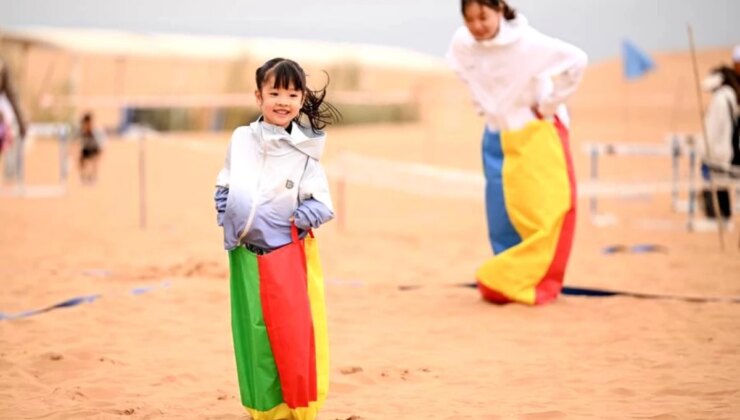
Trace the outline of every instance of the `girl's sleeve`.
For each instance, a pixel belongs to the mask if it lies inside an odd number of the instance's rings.
[[[539,78],[552,80],[553,88],[550,94],[540,99],[538,111],[543,115],[550,116],[555,114],[559,105],[565,102],[576,90],[581,81],[588,62],[587,54],[579,48],[563,41],[540,34],[542,43],[541,47],[543,51],[541,57],[546,58],[538,75]]]
[[[219,172],[216,179],[216,187],[222,187],[229,188],[230,176],[230,163],[231,145],[231,141],[228,146],[223,168]],[[233,136],[232,139],[233,142]]]
[[[333,206],[328,184],[327,178],[323,169],[317,160],[309,158],[303,178],[300,185],[299,196],[299,204],[294,214],[296,226],[302,229],[315,228],[329,221],[334,218]]]
[[[467,85],[469,91],[472,92],[471,82],[465,68],[463,57],[470,54],[465,44],[463,31],[467,31],[466,27],[460,27],[453,36],[445,58],[448,65],[456,74],[461,81]],[[471,93],[471,98],[474,107],[478,115],[483,115],[484,113],[483,108],[479,101]]]
[[[217,213],[217,222],[218,226],[223,226],[223,222],[229,190],[228,188],[217,186],[214,195],[215,206]]]
[[[460,34],[459,30],[454,34],[445,57],[447,63],[452,70],[464,81],[466,80],[463,70],[464,67],[461,61],[461,57],[464,53],[464,48]]]
[[[227,153],[225,158],[224,167],[220,170],[216,180],[216,189],[214,195],[215,206],[217,213],[217,222],[219,226],[223,226],[223,222],[229,190],[230,164],[231,142],[227,149]]]
[[[306,230],[313,228],[317,228],[323,224],[333,219],[334,215],[332,211],[320,201],[310,198],[300,203],[294,214],[294,222],[299,229]]]

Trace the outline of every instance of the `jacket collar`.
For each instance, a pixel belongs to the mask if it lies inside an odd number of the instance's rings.
[[[293,121],[290,133],[284,128],[265,122],[261,116],[258,120],[250,124],[254,132],[267,141],[278,141],[283,140],[305,154],[317,160],[321,158],[324,149],[326,134],[322,131],[316,133],[309,127],[307,128]]]

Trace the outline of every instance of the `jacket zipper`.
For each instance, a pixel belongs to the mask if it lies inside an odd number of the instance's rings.
[[[239,242],[241,243],[251,229],[251,227],[254,221],[259,204],[257,200],[260,192],[261,181],[267,157],[267,149],[262,131],[262,127],[260,124],[260,142],[263,149],[256,187],[252,195],[252,207],[243,231],[239,238]]]

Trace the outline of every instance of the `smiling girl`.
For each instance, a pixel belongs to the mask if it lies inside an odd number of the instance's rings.
[[[316,244],[311,231],[334,217],[327,179],[319,161],[324,148],[325,134],[320,130],[340,117],[336,109],[324,102],[326,87],[316,92],[308,89],[304,70],[293,60],[276,58],[268,61],[257,70],[255,98],[262,114],[258,121],[234,130],[223,168],[217,176],[215,197],[218,221],[224,232],[224,246],[229,252],[231,309],[231,324],[242,405],[253,420],[314,420],[326,396],[328,387],[328,343],[323,298],[323,279]]]
[[[247,126],[238,127],[233,134],[224,165],[217,178],[215,198],[219,225],[224,228],[224,246],[228,251],[241,245],[258,254],[264,254],[291,242],[291,222],[303,231],[320,226],[334,217],[327,179],[319,161],[323,151],[326,137],[321,130],[340,117],[334,107],[324,101],[325,88],[315,92],[307,88],[305,72],[297,63],[289,59],[275,58],[264,63],[256,72],[256,101],[262,113],[259,119]]]

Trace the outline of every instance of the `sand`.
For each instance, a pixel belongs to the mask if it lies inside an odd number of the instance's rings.
[[[472,281],[476,267],[489,256],[482,198],[454,200],[353,183],[346,186],[344,216],[317,231],[325,270],[331,357],[331,392],[320,419],[733,419],[740,410],[740,304],[659,299],[564,297],[546,307],[496,306],[483,302],[474,290],[456,285]],[[106,148],[97,185],[82,186],[73,170],[64,196],[47,198],[0,197],[1,313],[41,308],[77,296],[101,294],[94,302],[0,323],[0,417],[11,419],[61,419],[158,418],[244,419],[239,401],[229,322],[228,269],[211,200],[214,179],[223,159],[228,133],[176,133],[147,140],[147,227],[140,228],[137,172],[138,142],[112,139]],[[580,200],[576,240],[566,280],[567,285],[682,296],[719,297],[740,296],[740,263],[737,227],[726,235],[726,251],[720,252],[716,233],[690,233],[685,230],[686,215],[673,213],[667,194],[600,201],[600,210],[617,216],[618,224],[599,228],[591,223],[585,198]],[[344,152],[479,172],[480,119],[473,116],[461,86],[451,76],[432,96],[445,106],[427,111],[425,123],[330,128],[326,164],[336,163]],[[580,180],[588,178],[588,160],[580,147],[597,135],[609,140],[621,139],[623,128],[603,106],[619,96],[598,82],[615,68],[592,72],[574,103],[573,151]],[[606,180],[670,180],[670,163],[663,158],[616,158],[604,160]],[[56,183],[57,143],[40,140],[28,150],[28,185]],[[629,123],[640,136],[630,141],[659,142],[670,128],[666,120],[632,117]],[[604,254],[605,246],[659,244],[665,252]],[[636,99],[672,83],[655,76],[636,89]],[[698,127],[689,104],[681,123],[689,130]],[[131,294],[139,287],[152,287],[141,294]],[[335,199],[339,183],[332,177]]]

